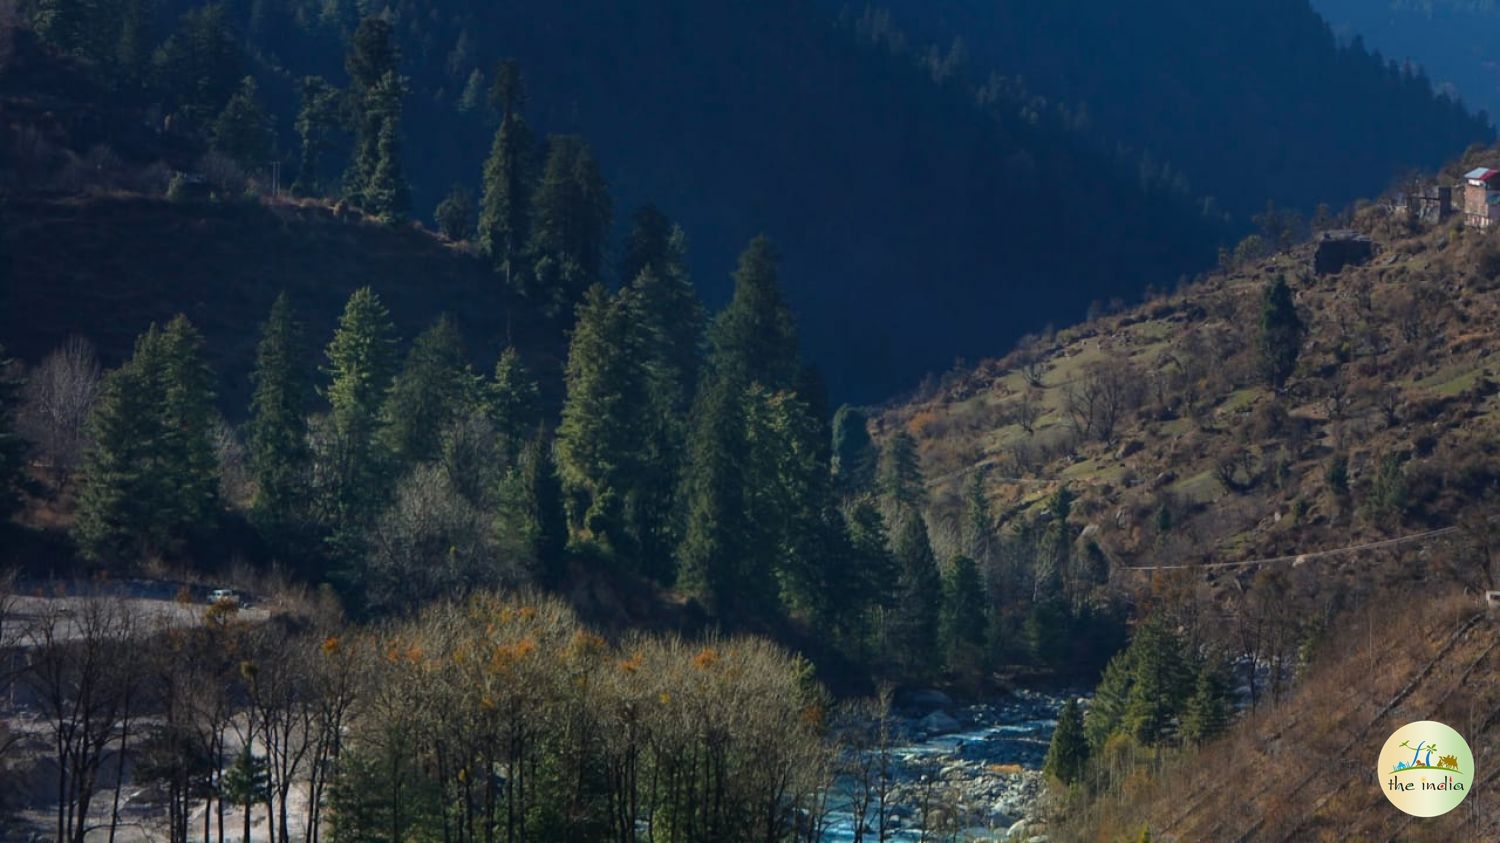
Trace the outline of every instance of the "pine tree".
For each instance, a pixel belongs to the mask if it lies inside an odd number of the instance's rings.
[[[1085,718],[1085,733],[1092,752],[1098,753],[1110,738],[1119,731],[1124,720],[1126,707],[1134,681],[1134,650],[1128,649],[1116,654],[1107,664]]]
[[[246,76],[213,125],[213,148],[233,159],[246,168],[257,169],[265,166],[271,159],[275,140],[274,118],[266,112],[259,99],[258,87],[253,77]]]
[[[889,439],[882,451],[879,466],[878,488],[888,520],[900,520],[906,518],[920,509],[925,499],[925,488],[915,441],[907,431],[901,430]]]
[[[672,551],[680,540],[677,503],[688,428],[688,416],[700,373],[705,316],[683,265],[682,232],[648,214],[638,214],[632,240],[640,268],[627,288],[627,301],[632,313],[645,380],[646,396],[643,451],[632,520],[645,573],[663,582],[670,580]],[[663,239],[656,238],[663,226],[668,230]],[[655,242],[646,245],[646,231]]]
[[[226,8],[220,4],[215,3],[189,10],[183,14],[177,30],[154,56],[157,74],[163,89],[173,95],[175,108],[194,126],[204,127],[221,111],[244,77],[245,59],[230,29]]]
[[[554,588],[561,586],[565,572],[565,551],[568,536],[562,489],[554,461],[552,444],[546,437],[537,436],[526,443],[504,481],[501,492],[500,517],[502,535],[526,562],[534,580],[545,587]]]
[[[1076,699],[1069,698],[1061,708],[1045,762],[1044,771],[1066,786],[1070,786],[1081,778],[1085,770],[1089,756],[1089,744],[1085,736],[1083,718]]]
[[[396,367],[395,330],[387,310],[369,287],[358,290],[348,300],[335,335],[327,349],[325,372],[331,380],[326,392],[334,438],[330,483],[332,500],[328,501],[329,514],[340,528],[355,528],[371,516],[385,496],[384,468],[386,460],[378,444],[381,433],[382,409],[389,394]]]
[[[549,139],[547,156],[541,180],[535,191],[531,218],[532,226],[528,248],[533,268],[535,288],[531,291],[551,316],[571,317],[574,307],[589,287],[602,281],[603,258],[612,212],[612,204],[605,181],[591,150],[582,138],[574,136],[555,136]]]
[[[942,579],[930,545],[925,520],[920,513],[913,513],[904,519],[896,538],[894,555],[900,568],[897,599],[892,618],[892,643],[896,650],[894,654],[909,676],[929,675],[940,662],[939,646],[939,629],[942,598]]]
[[[350,77],[350,98],[356,114],[355,146],[345,184],[345,191],[351,199],[377,216],[399,220],[409,209],[409,192],[400,165],[399,130],[402,98],[406,87],[399,74],[400,59],[392,26],[378,15],[363,19],[350,41],[344,65]]]
[[[367,91],[399,67],[400,59],[393,27],[386,19],[377,14],[362,19],[357,29],[351,38],[345,58],[345,69],[356,92]]]
[[[88,425],[91,443],[85,457],[73,537],[85,559],[110,563],[137,559],[163,547],[169,538],[159,515],[165,511],[161,479],[154,470],[155,455],[164,436],[154,381],[145,370],[159,366],[159,331],[155,326],[137,340],[132,360],[105,375]]]
[[[1140,626],[1129,648],[1133,651],[1133,680],[1126,700],[1121,726],[1138,742],[1144,745],[1155,745],[1169,738],[1175,719],[1181,714],[1190,691],[1190,677],[1180,638],[1157,617],[1153,617]]]
[[[250,746],[244,746],[229,769],[224,771],[222,785],[222,797],[242,809],[243,824],[242,843],[249,843],[251,832],[251,816],[253,807],[266,802],[270,797],[270,776],[269,764],[264,757],[254,755]]]
[[[762,235],[754,239],[741,257],[734,278],[734,294],[728,307],[718,315],[710,332],[711,359],[716,372],[741,384],[760,383],[772,392],[795,388],[801,371],[796,330],[790,310],[782,299],[779,287],[776,254],[769,240]]]
[[[885,638],[883,628],[888,615],[896,606],[898,595],[897,591],[900,569],[890,551],[888,534],[878,509],[868,502],[860,502],[849,511],[846,519],[850,545],[849,575],[844,584],[844,600],[852,613],[862,616],[867,628],[860,630],[870,636],[872,644],[880,645],[876,638]]]
[[[983,584],[977,567],[971,558],[961,555],[954,559],[944,577],[942,610],[940,631],[944,654],[950,669],[970,675],[977,672],[987,639],[987,622]]]
[[[1202,745],[1214,739],[1228,727],[1231,714],[1231,705],[1229,683],[1224,666],[1218,659],[1209,659],[1199,668],[1192,696],[1188,699],[1182,719],[1181,735],[1185,742],[1195,745]]]
[[[900,568],[890,551],[890,539],[883,519],[878,510],[868,502],[861,501],[851,509],[847,518],[850,539],[859,567],[849,583],[852,598],[859,603],[889,608],[895,604],[896,583],[900,575]]]
[[[519,111],[525,100],[518,63],[506,59],[497,70],[495,87],[492,91],[492,104],[503,108],[503,115],[483,170],[483,191],[479,225],[479,244],[505,279],[507,287],[516,292],[527,292],[522,282],[523,259],[530,222],[532,138],[529,130]]]
[[[868,430],[868,417],[860,410],[845,403],[835,413],[832,424],[832,466],[841,492],[847,496],[873,491],[872,487],[878,458],[874,444]]]
[[[125,365],[107,375],[90,421],[93,443],[86,458],[74,536],[85,558],[104,562],[127,562],[170,550],[212,519],[217,507],[217,458],[212,439],[213,374],[202,360],[202,339],[186,319],[179,315],[163,331],[154,325],[137,341],[134,354]]]
[[[17,368],[15,361],[6,356],[3,346],[0,346],[0,524],[19,507],[18,493],[24,474],[28,445],[16,431],[16,420],[20,399],[21,380],[12,374]]]
[[[204,343],[201,335],[183,315],[172,320],[161,334],[163,362],[160,409],[165,433],[162,461],[172,499],[173,532],[180,538],[211,522],[218,508],[219,465],[214,439],[214,373],[203,359]]]
[[[472,194],[463,185],[455,185],[437,207],[434,216],[443,237],[453,242],[465,242],[474,234],[476,208]]]
[[[299,168],[292,190],[300,194],[311,195],[324,191],[323,162],[334,147],[333,138],[340,124],[340,92],[319,76],[303,77],[299,84],[300,105],[295,125],[300,144]]]
[[[483,71],[476,67],[470,73],[460,96],[458,106],[460,113],[472,113],[481,106],[485,88],[485,77]]]
[[[745,392],[748,444],[745,483],[748,510],[757,535],[749,549],[752,577],[758,581],[779,580],[784,604],[809,616],[815,625],[827,626],[834,614],[833,604],[838,600],[836,570],[842,553],[840,532],[828,470],[827,431],[816,412],[800,396],[787,390],[768,395],[758,383]]]
[[[746,516],[743,480],[744,421],[741,405],[741,390],[726,378],[711,376],[702,386],[692,414],[693,425],[689,440],[683,495],[687,515],[685,535],[679,550],[678,586],[699,600],[712,615],[725,618],[739,613],[740,584],[745,572],[745,554],[752,527]]]
[[[633,559],[635,550],[629,529],[627,507],[631,506],[640,463],[646,404],[646,387],[629,303],[623,296],[611,296],[601,284],[591,287],[579,309],[565,373],[566,395],[558,431],[557,456],[574,537],[625,559]]]
[[[411,204],[410,189],[406,181],[401,163],[399,105],[392,105],[379,130],[374,166],[362,188],[360,196],[365,209],[374,215],[388,221],[397,222],[404,220],[409,212]],[[391,75],[383,85],[382,99],[397,102],[402,94],[402,83]]]
[[[541,421],[539,386],[525,365],[518,351],[509,345],[501,354],[497,362],[493,378],[488,387],[486,404],[496,431],[508,460],[514,459],[524,441]]]
[[[465,416],[479,405],[479,380],[467,361],[460,332],[453,320],[444,314],[414,341],[401,371],[395,376],[382,408],[382,437],[385,449],[401,466],[434,459],[439,455],[442,435],[447,428]]]
[[[972,472],[965,497],[962,527],[962,541],[967,553],[974,559],[982,563],[990,559],[994,534],[993,522],[991,518],[989,501],[986,491],[986,474],[982,469]]]
[[[1271,386],[1279,392],[1295,370],[1304,335],[1304,327],[1297,313],[1292,294],[1283,276],[1278,276],[1264,292],[1260,322],[1260,346],[1261,368]]]
[[[622,268],[622,281],[631,292],[632,302],[643,336],[644,351],[657,414],[683,416],[691,406],[702,364],[706,324],[705,312],[687,273],[685,236],[680,228],[670,224],[660,212],[648,207],[637,212],[626,248],[627,255]]]
[[[293,314],[290,300],[284,292],[277,297],[263,330],[251,379],[254,387],[247,433],[250,471],[257,487],[250,517],[277,552],[287,552],[308,514],[310,448],[308,444],[306,418],[312,392],[303,363],[303,331]]]

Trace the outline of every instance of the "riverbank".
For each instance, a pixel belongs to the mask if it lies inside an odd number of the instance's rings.
[[[1042,768],[1060,707],[1068,696],[1019,690],[1000,700],[961,705],[936,692],[921,692],[897,701],[888,756],[892,771],[885,825],[888,841],[919,841],[925,828],[928,840],[985,841],[1046,839],[1042,811],[1046,790]],[[858,784],[845,778],[836,787],[825,843],[851,843],[855,840],[878,841],[878,809],[870,805],[864,812],[862,838],[856,834]]]

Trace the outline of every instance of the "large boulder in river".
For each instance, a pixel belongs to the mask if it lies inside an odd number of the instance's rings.
[[[902,703],[909,708],[924,712],[929,712],[953,707],[953,701],[947,694],[934,689],[911,692],[903,696]]]
[[[950,734],[958,731],[963,727],[957,720],[942,710],[932,712],[920,720],[917,725],[920,730],[931,736]]]

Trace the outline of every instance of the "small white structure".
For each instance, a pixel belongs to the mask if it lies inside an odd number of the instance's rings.
[[[1490,612],[1493,613],[1500,611],[1500,591],[1487,591],[1485,595],[1487,606]]]

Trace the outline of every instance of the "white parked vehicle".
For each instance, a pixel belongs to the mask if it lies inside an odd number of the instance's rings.
[[[209,593],[208,602],[211,605],[218,605],[225,604],[239,607],[242,603],[240,596],[234,591],[230,589],[215,589]]]

